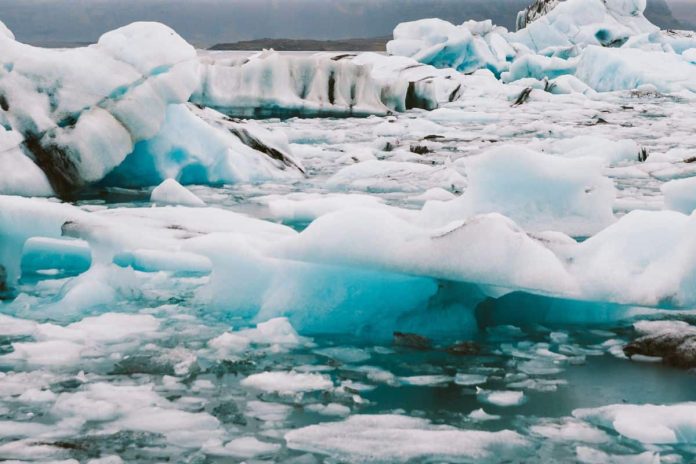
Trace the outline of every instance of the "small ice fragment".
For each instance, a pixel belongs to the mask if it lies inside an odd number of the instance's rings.
[[[313,404],[306,406],[307,410],[323,415],[330,416],[337,416],[344,417],[349,415],[351,411],[349,407],[338,403],[330,403],[326,405],[318,404]]]
[[[466,386],[472,386],[484,384],[487,380],[487,376],[475,374],[457,373],[454,379],[454,382],[459,385]]]
[[[267,422],[281,422],[285,420],[292,410],[291,406],[277,403],[270,403],[259,401],[249,401],[246,406],[246,412],[248,416],[257,419]]]
[[[273,443],[263,442],[253,437],[247,436],[249,437],[241,437],[228,442],[224,447],[224,451],[229,454],[240,458],[250,458],[262,455],[274,453],[280,449],[281,445]]]
[[[449,383],[454,379],[450,376],[442,375],[423,375],[419,376],[401,377],[399,379],[403,384],[413,386],[441,386]]]
[[[588,424],[572,419],[567,419],[560,423],[556,423],[548,422],[535,425],[530,428],[531,432],[552,440],[591,443],[605,443],[611,440],[610,436],[603,431]]]
[[[175,180],[170,178],[165,180],[151,192],[151,202],[166,205],[178,205],[196,207],[201,207],[206,206],[204,202],[189,190],[184,187]]]
[[[271,393],[275,393],[283,395],[293,395],[299,393],[326,390],[330,390],[334,387],[332,381],[326,376],[318,374],[308,373],[299,373],[292,371],[288,372],[282,371],[275,371],[271,372],[265,372],[251,375],[240,382],[244,386]]]
[[[483,408],[478,408],[480,409],[475,410],[470,413],[468,417],[476,421],[485,421],[498,420],[502,416],[489,414],[485,412]]]
[[[371,356],[367,351],[358,348],[350,347],[331,347],[313,351],[319,355],[334,359],[343,363],[360,363],[369,360]]]
[[[507,407],[518,406],[524,403],[526,399],[524,392],[519,391],[505,390],[494,391],[486,390],[477,387],[477,396],[480,400],[480,401],[502,407]]]

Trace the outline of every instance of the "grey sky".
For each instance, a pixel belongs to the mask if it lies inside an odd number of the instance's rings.
[[[466,19],[492,19],[498,24],[511,28],[518,10],[529,4],[531,0],[0,0],[0,19],[13,30],[19,40],[36,44],[83,42],[93,42],[106,31],[137,20],[155,20],[168,24],[188,40],[197,45],[210,45],[215,43],[260,38],[312,38],[321,39],[386,36],[398,22],[426,17],[439,17],[454,22],[460,22]],[[668,0],[685,17],[693,13],[692,21],[696,24],[696,0]],[[664,6],[664,0],[647,0],[655,5]]]

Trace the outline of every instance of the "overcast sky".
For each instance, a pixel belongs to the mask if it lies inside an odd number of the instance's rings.
[[[498,24],[512,28],[518,10],[529,4],[532,0],[0,0],[0,18],[22,42],[37,44],[93,42],[104,32],[137,20],[151,20],[164,22],[172,27],[189,41],[200,46],[258,38],[311,38],[322,39],[387,36],[399,22],[427,17],[438,17],[459,23],[466,19],[492,19]],[[680,2],[687,4],[683,14],[696,13],[696,0],[667,0],[671,3]]]

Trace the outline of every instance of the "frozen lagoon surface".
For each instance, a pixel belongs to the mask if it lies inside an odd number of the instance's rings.
[[[642,1],[538,1],[518,18],[522,29],[514,34],[485,22],[456,26],[433,19],[399,25],[385,55],[198,53],[165,26],[141,23],[108,33],[92,48],[53,52],[21,45],[0,27],[0,187],[0,459],[12,462],[118,463],[123,462],[480,462],[687,463],[696,459],[696,393],[692,369],[696,364],[696,245],[695,200],[696,38],[690,33],[662,32],[644,20]],[[75,65],[62,65],[62,53]]]

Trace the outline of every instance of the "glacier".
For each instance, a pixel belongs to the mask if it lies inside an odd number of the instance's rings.
[[[689,462],[696,459],[693,380],[696,294],[696,139],[695,32],[661,30],[644,19],[645,0],[536,0],[519,15],[514,33],[484,20],[454,25],[435,18],[399,24],[384,53],[211,52],[195,49],[168,26],[138,22],[104,34],[94,46],[51,50],[21,44],[1,22],[0,26],[0,461],[70,463],[274,461],[283,462],[508,462]]]

